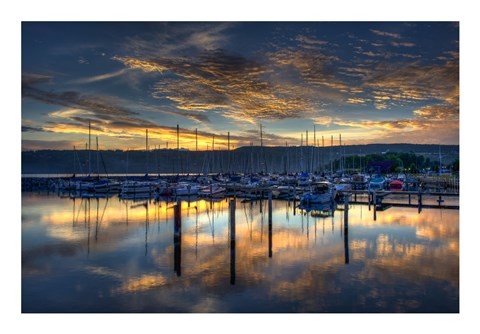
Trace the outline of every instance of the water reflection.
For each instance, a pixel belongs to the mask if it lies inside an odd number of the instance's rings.
[[[358,205],[298,208],[286,201],[263,201],[221,200],[215,201],[195,200],[174,202],[170,199],[155,201],[149,199],[135,200],[108,198],[65,198],[49,195],[23,193],[22,199],[22,312],[458,312],[459,254],[458,210],[423,209],[419,215],[415,208],[393,208],[377,213],[376,222],[367,207]]]

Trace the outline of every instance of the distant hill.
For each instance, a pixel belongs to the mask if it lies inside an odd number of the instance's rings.
[[[390,144],[370,144],[366,145],[357,145],[317,147],[308,146],[284,147],[263,147],[256,146],[242,147],[229,151],[223,150],[213,151],[193,151],[168,149],[152,150],[147,152],[143,150],[134,151],[108,150],[97,152],[92,150],[89,155],[88,150],[54,150],[22,151],[22,174],[59,174],[86,173],[90,170],[91,174],[104,174],[147,173],[151,174],[164,173],[242,172],[282,172],[286,171],[293,172],[304,170],[321,170],[321,166],[327,166],[331,160],[337,160],[343,156],[374,154],[381,154],[386,152],[411,153],[424,156],[432,161],[438,161],[441,153],[442,163],[447,164],[459,158],[459,145]],[[90,162],[87,160],[90,154]]]

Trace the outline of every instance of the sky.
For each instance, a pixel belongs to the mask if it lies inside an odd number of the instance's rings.
[[[337,146],[341,134],[344,144],[395,143],[459,144],[459,21],[400,22],[350,22],[280,21],[258,22],[232,21],[204,22],[35,22],[24,21],[21,28],[22,114],[22,150],[85,148],[91,123],[91,147],[97,136],[100,149],[145,149],[148,128],[148,148],[176,148],[176,126],[180,132],[180,148],[196,149],[195,130],[198,138],[198,149],[227,149],[228,132],[232,148],[251,144],[260,146],[260,125],[264,146],[305,144],[330,145],[332,136]]]

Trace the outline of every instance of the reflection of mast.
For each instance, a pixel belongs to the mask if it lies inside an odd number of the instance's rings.
[[[176,276],[181,276],[181,202],[177,201],[176,205],[174,207],[174,240],[173,238],[174,244],[174,272],[178,275]]]
[[[75,224],[75,210],[76,212],[75,205],[75,197],[73,197],[73,206],[72,221],[72,228]]]
[[[348,236],[348,195],[346,195],[345,198],[344,220],[344,240],[345,260],[345,264],[348,264],[349,262],[349,255]]]
[[[307,219],[306,217],[307,221],[307,244],[309,240],[309,215],[307,212]]]
[[[144,206],[145,206],[146,213],[145,230],[145,256],[147,256],[148,244],[148,237],[149,221],[148,204],[148,202],[145,202]]]
[[[99,199],[100,198],[96,197],[96,218],[95,235],[95,242],[97,242],[98,236],[98,232],[99,216],[99,210],[98,212],[99,206]]]
[[[272,256],[272,193],[270,190],[268,198],[268,230],[269,254],[269,258],[273,257]]]
[[[234,200],[230,200],[230,206],[229,204],[230,212],[230,284],[233,285],[235,284],[236,273],[235,262],[235,249],[236,245],[235,244],[236,229],[235,223],[236,225],[235,219],[236,201]]]
[[[99,220],[98,212],[99,204],[99,199],[97,196],[97,211],[96,226],[95,237],[95,241],[97,241],[99,228],[104,216],[108,202],[108,196],[105,200],[105,205],[103,209],[102,215]]]
[[[90,250],[90,198],[88,198],[88,200],[85,205],[85,211],[87,211],[86,208],[87,208],[87,204],[88,202],[88,225],[87,222],[87,218],[85,217],[86,222],[87,226],[88,235],[87,240],[87,255],[89,254]]]
[[[196,218],[195,222],[196,230],[195,228],[196,233],[195,246],[195,250],[196,260],[198,257],[198,210],[197,206],[195,206],[196,214]]]

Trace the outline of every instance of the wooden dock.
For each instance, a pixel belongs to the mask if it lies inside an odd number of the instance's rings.
[[[354,190],[340,192],[343,195],[348,195],[351,199],[350,203],[372,205],[378,210],[385,210],[391,207],[418,207],[420,211],[423,208],[428,208],[459,209],[459,205],[445,205],[445,198],[459,198],[459,193],[453,192],[420,191],[382,191]],[[425,199],[435,199],[438,204],[434,205],[430,204],[424,204]],[[367,195],[367,201],[361,200],[357,200],[357,195],[362,195],[362,199]],[[408,202],[389,201],[389,199],[394,199],[407,200],[408,197]]]

